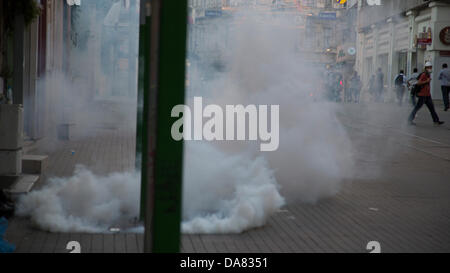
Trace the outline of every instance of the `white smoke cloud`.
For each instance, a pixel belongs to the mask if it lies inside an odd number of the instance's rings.
[[[66,178],[51,178],[43,189],[34,191],[19,199],[17,210],[18,216],[30,216],[32,221],[39,227],[45,230],[56,232],[106,232],[109,227],[126,224],[131,219],[136,216],[139,208],[140,187],[139,176],[133,173],[115,173],[104,176],[97,176],[82,166],[77,166],[72,177]]]
[[[343,180],[353,174],[352,145],[336,116],[336,105],[328,102],[316,102],[310,98],[310,92],[318,92],[314,98],[321,98],[316,83],[322,80],[320,70],[306,63],[292,45],[295,37],[291,31],[283,28],[267,28],[270,19],[260,20],[256,15],[246,14],[246,21],[233,30],[227,29],[228,25],[222,22],[212,28],[215,37],[229,37],[229,47],[222,45],[216,61],[198,62],[193,61],[189,69],[190,83],[187,102],[194,96],[203,95],[205,103],[224,104],[275,104],[280,105],[280,146],[278,152],[260,153],[256,142],[186,142],[185,153],[182,230],[186,233],[235,233],[264,225],[270,216],[286,203],[280,193],[290,202],[312,202],[337,193]],[[85,168],[79,166],[73,176],[68,178],[52,178],[47,186],[22,198],[18,210],[19,215],[28,216],[41,228],[52,231],[68,231],[105,232],[110,226],[120,226],[138,215],[139,201],[139,176],[133,173],[113,174],[106,176],[96,176]],[[218,62],[223,64],[224,70],[215,70]],[[213,78],[204,80],[205,75],[213,73]]]
[[[187,233],[238,233],[251,228],[262,226],[271,215],[284,204],[284,200],[279,193],[276,181],[264,158],[260,157],[253,159],[245,155],[227,155],[209,144],[189,142],[186,148],[184,179],[185,183],[183,193],[183,220],[182,230]]]
[[[222,106],[230,104],[280,105],[280,145],[277,151],[266,153],[259,153],[254,145],[244,142],[214,143],[224,152],[236,155],[250,154],[264,157],[268,163],[268,167],[273,170],[276,180],[281,186],[281,192],[288,202],[316,202],[322,198],[334,195],[338,192],[344,179],[352,177],[354,164],[353,157],[353,146],[337,115],[340,106],[323,100],[324,91],[321,84],[325,79],[324,64],[307,63],[305,54],[298,50],[296,39],[298,32],[292,31],[293,16],[286,15],[281,19],[247,11],[236,15],[232,22],[239,21],[239,27],[230,29],[227,24],[215,25],[213,37],[229,37],[228,47],[223,49],[219,59],[226,68],[226,72],[216,72],[211,80],[188,88],[189,102],[193,96],[203,95],[205,103],[217,104]],[[215,68],[206,61],[191,64],[191,70],[200,75],[210,73]],[[238,19],[245,18],[245,22]],[[219,40],[219,44],[225,44]]]
[[[262,158],[251,159],[244,156],[228,156],[208,144],[202,143],[188,143],[186,149],[189,158],[186,162],[184,175],[183,216],[182,231],[188,233],[238,233],[250,228],[262,226],[270,215],[284,204],[284,200],[280,195],[272,171],[268,169],[266,161]],[[66,178],[52,178],[44,188],[21,198],[17,210],[18,216],[30,216],[32,221],[40,228],[54,232],[106,232],[110,227],[127,226],[132,218],[138,217],[140,192],[140,176],[135,173],[116,173],[105,176],[98,176],[81,166],[77,166],[73,176]]]

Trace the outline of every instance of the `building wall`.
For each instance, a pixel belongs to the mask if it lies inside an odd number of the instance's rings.
[[[61,98],[61,84],[59,79],[64,69],[64,55],[67,54],[67,42],[64,35],[65,20],[70,19],[64,17],[64,9],[68,9],[66,1],[54,0],[42,0],[41,3],[44,9],[38,24],[39,37],[38,42],[39,46],[37,50],[38,64],[37,62],[38,72],[36,80],[37,95],[35,101],[36,107],[34,123],[36,129],[33,138],[40,138],[55,135],[55,127],[58,121],[58,116],[51,113],[59,113],[58,109]]]
[[[394,96],[392,91],[393,81],[400,69],[404,70],[408,76],[415,67],[422,71],[425,61],[433,61],[434,69],[432,87],[432,95],[436,100],[441,98],[439,83],[437,76],[442,63],[447,59],[441,56],[441,52],[450,50],[448,46],[443,45],[439,40],[439,31],[445,26],[450,25],[450,4],[432,2],[425,5],[416,1],[389,1],[385,0],[377,12],[375,7],[363,7],[359,10],[358,19],[359,23],[358,28],[357,59],[356,64],[357,70],[363,73],[362,81],[367,86],[370,77],[380,66],[385,76],[385,82],[386,100],[393,100]],[[416,46],[416,37],[424,29],[432,28],[433,37],[431,45],[421,48]]]
[[[189,25],[188,42],[188,49],[191,53],[200,54],[201,51],[210,51],[214,49],[220,41],[225,40],[226,37],[217,37],[217,35],[212,35],[219,26],[223,14],[221,9],[225,5],[230,5],[230,3],[222,0],[189,0],[188,4],[190,8],[191,24]],[[208,11],[217,11],[217,16],[212,16],[206,13]]]
[[[441,69],[443,63],[450,64],[450,46],[442,43],[439,36],[441,30],[445,27],[450,27],[450,4],[438,3],[434,3],[430,5],[431,13],[431,18],[430,23],[432,31],[432,38],[433,42],[427,49],[431,56],[431,60],[433,64],[432,85],[432,93],[434,98],[438,99],[442,98],[440,83],[438,79],[439,72]]]
[[[407,11],[408,10],[426,5],[423,0],[381,0],[381,6],[369,6],[366,0],[362,0],[361,3],[360,15],[358,19],[358,27],[361,28],[369,27],[370,25],[378,23],[381,19],[396,16]]]
[[[318,1],[302,0],[297,2],[298,15],[301,19],[300,22],[303,22],[303,29],[300,29],[299,33],[300,39],[299,37],[300,44],[299,51],[312,59],[315,59],[317,63],[331,65],[336,63],[337,47],[343,44],[345,28],[344,24],[341,19],[346,16],[346,6],[342,5],[330,0]],[[326,19],[320,16],[322,13],[336,13],[336,19]]]

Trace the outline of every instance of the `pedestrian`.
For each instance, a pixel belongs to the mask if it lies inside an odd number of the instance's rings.
[[[360,101],[360,95],[362,87],[362,82],[360,77],[357,73],[355,85],[355,103],[359,103]]]
[[[398,105],[402,107],[402,103],[404,95],[406,80],[406,78],[403,70],[400,70],[399,74],[396,76],[394,81],[396,94],[397,95]]]
[[[418,94],[418,100],[416,105],[410,115],[408,121],[409,125],[416,125],[414,121],[416,114],[424,104],[427,106],[431,114],[433,121],[435,125],[440,125],[444,123],[443,121],[440,121],[438,116],[435,110],[430,91],[430,87],[431,77],[430,75],[432,71],[432,66],[431,62],[426,62],[425,67],[425,71],[420,74],[417,84],[420,86],[420,91]]]
[[[343,77],[341,73],[336,73],[335,84],[335,98],[336,102],[342,102],[342,95],[344,86],[343,85]]]
[[[450,69],[449,71],[448,66],[445,62],[442,66],[442,70],[441,70],[439,75],[439,79],[441,82],[441,86],[442,94],[444,105],[444,111],[447,111],[449,108],[449,103],[450,83]]]
[[[344,91],[345,97],[345,102],[352,102],[353,100],[353,85],[354,71],[352,71],[349,76],[347,82],[346,80],[345,89],[345,93]]]
[[[368,83],[368,88],[369,94],[373,97],[371,98],[375,98],[375,75],[371,75],[371,76]]]
[[[355,70],[350,81],[350,102],[354,102],[357,103],[359,102],[361,85],[362,85],[361,82],[360,78],[357,72]]]
[[[6,97],[0,89],[0,104],[7,104],[7,99]]]
[[[376,101],[381,102],[383,101],[382,95],[384,87],[384,75],[381,68],[378,68],[376,75],[375,83]]]
[[[417,68],[414,68],[412,73],[407,82],[407,85],[410,92],[410,96],[412,105],[414,108],[416,104],[416,94],[413,93],[413,88],[416,84],[418,81],[419,74]]]
[[[327,98],[329,101],[333,101],[334,99],[334,84],[333,86],[334,80],[334,76],[332,72],[330,71],[328,71],[326,77],[326,81],[325,86],[326,84],[326,90]]]

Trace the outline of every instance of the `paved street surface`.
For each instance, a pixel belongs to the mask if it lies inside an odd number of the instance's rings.
[[[425,106],[419,113],[416,127],[406,126],[406,119],[410,110],[409,106],[398,107],[392,104],[347,104],[339,112],[339,117],[355,145],[356,166],[354,174],[350,175],[339,194],[314,204],[290,203],[272,217],[264,227],[233,235],[182,235],[182,252],[368,252],[365,247],[369,241],[379,241],[382,252],[450,252],[450,112],[443,112],[441,105],[437,105],[438,115],[447,123],[440,127],[435,127]],[[47,176],[68,176],[72,174],[75,164],[80,163],[90,166],[98,173],[127,170],[133,167],[134,137],[132,133],[109,126],[101,126],[92,129],[96,136],[67,142],[52,141],[49,145],[42,144],[33,153],[50,154]],[[142,252],[142,234],[69,234],[44,232],[33,228],[27,219],[15,218],[11,222],[5,238],[17,246],[17,252],[69,252],[65,248],[67,242],[74,240],[81,242],[83,252]],[[106,166],[98,163],[107,162]]]

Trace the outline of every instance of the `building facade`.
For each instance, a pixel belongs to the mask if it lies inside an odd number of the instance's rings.
[[[66,37],[70,30],[68,23],[70,19],[70,10],[65,1],[53,0],[29,0],[34,2],[40,9],[40,14],[37,19],[33,20],[26,25],[22,15],[18,13],[7,19],[13,21],[14,28],[12,37],[9,38],[9,46],[7,59],[9,70],[13,71],[12,75],[6,78],[6,82],[12,91],[13,103],[23,105],[24,114],[23,119],[25,138],[32,139],[38,139],[43,137],[47,131],[47,127],[52,117],[49,113],[53,112],[51,108],[54,104],[51,102],[56,98],[51,85],[43,84],[43,78],[50,78],[55,71],[63,71],[65,60],[64,56],[67,56],[68,49],[65,45]]]
[[[438,78],[438,73],[443,63],[450,63],[450,43],[444,38],[449,34],[450,20],[450,1],[433,1],[411,0],[399,1],[387,0],[381,1],[381,6],[370,6],[366,1],[358,0],[358,26],[356,68],[362,76],[363,83],[367,86],[369,79],[379,67],[384,75],[384,88],[388,95],[384,98],[388,100],[393,98],[392,88],[394,79],[400,70],[404,70],[407,75],[411,74],[413,69],[423,70],[425,62],[430,61],[433,65],[432,86],[431,90],[433,98],[440,99],[441,95]]]
[[[340,43],[338,40],[339,36],[337,34],[341,26],[340,20],[345,13],[346,5],[340,4],[335,1],[331,0],[312,1],[308,0],[300,0],[296,2],[298,13],[298,24],[304,27],[300,32],[300,41],[299,50],[307,56],[312,57],[307,61],[317,62],[324,66],[327,65],[334,65],[336,61],[338,46]]]

